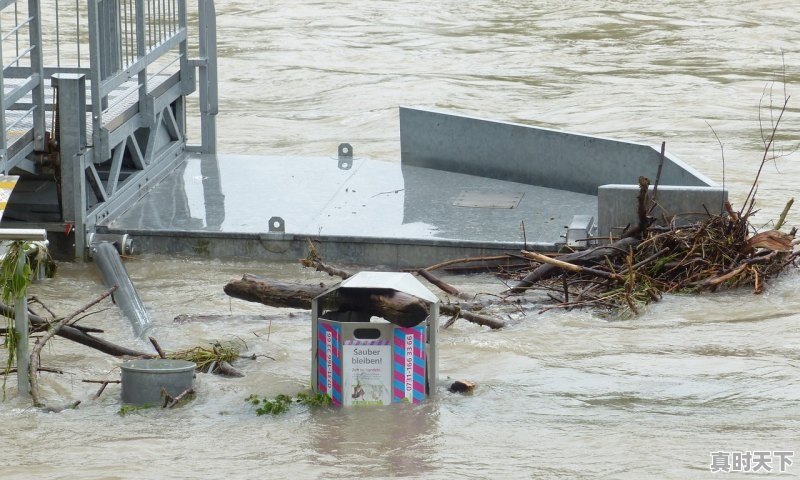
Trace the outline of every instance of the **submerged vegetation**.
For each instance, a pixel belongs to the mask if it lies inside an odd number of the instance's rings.
[[[56,274],[56,264],[52,259],[48,249],[40,242],[14,241],[9,243],[0,265],[0,288],[2,292],[2,302],[6,305],[13,306],[20,302],[27,301],[27,290],[32,281],[42,272],[46,277],[51,278]],[[7,322],[2,347],[8,351],[3,373],[3,398],[5,399],[5,390],[7,378],[15,364],[17,352],[17,338],[13,316],[6,314]]]
[[[269,414],[276,415],[287,412],[292,404],[298,404],[307,406],[312,408],[330,406],[332,402],[330,396],[322,393],[300,392],[295,398],[281,393],[272,399],[265,397],[260,397],[253,393],[244,400],[254,406],[256,415],[260,416]]]
[[[204,372],[214,372],[222,362],[231,363],[240,357],[240,353],[242,350],[241,342],[230,341],[232,342],[216,342],[212,344],[210,348],[199,346],[167,354],[166,358],[191,361],[195,363],[197,371]]]

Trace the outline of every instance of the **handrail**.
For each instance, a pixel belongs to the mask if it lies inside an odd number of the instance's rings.
[[[34,150],[44,150],[45,114],[51,106],[44,96],[45,81],[56,73],[85,73],[87,79],[92,145],[100,145],[110,132],[103,132],[104,125],[110,125],[104,119],[115,106],[131,102],[134,91],[119,92],[133,80],[139,89],[137,101],[145,122],[156,122],[156,114],[146,109],[152,102],[150,85],[156,75],[180,71],[183,95],[200,88],[201,146],[203,151],[213,151],[216,137],[214,119],[218,109],[215,8],[213,0],[0,0],[0,10],[7,7],[20,15],[9,25],[0,27],[0,90],[13,87],[2,103],[5,108],[0,114],[0,171],[6,171],[20,163],[31,150],[26,144],[24,152],[15,145],[11,150],[10,122],[19,118],[15,115],[9,118],[9,110],[34,110],[25,113],[26,122],[14,122],[28,126],[33,115],[34,135],[23,138],[34,139]],[[187,25],[187,1],[196,4],[199,21],[199,58],[189,58],[190,35]],[[53,31],[54,42],[41,43],[41,28]],[[95,149],[96,161],[104,161],[99,155],[107,155],[109,146],[103,143],[103,149]],[[168,58],[172,54],[177,54],[177,59]],[[3,52],[2,39],[6,44]]]
[[[3,109],[0,115],[0,170],[8,172],[28,150],[16,150],[11,156],[8,151],[9,132],[18,125],[23,119],[32,118],[33,136],[33,148],[42,149],[44,142],[44,95],[42,87],[42,49],[40,8],[39,0],[27,0],[27,2],[17,1],[4,1],[0,3],[0,9],[14,6],[14,25],[7,31],[0,31],[0,44],[13,37],[15,41],[12,50],[15,56],[8,61],[0,47],[0,87],[3,91],[4,97],[0,105]],[[28,97],[32,105],[25,113],[9,125],[7,121],[7,110],[19,110],[17,103]],[[24,80],[21,84],[15,85],[10,94],[6,95],[5,88],[6,84],[5,79],[11,77]],[[27,35],[20,35],[27,26]],[[20,61],[27,57],[26,63]]]
[[[35,49],[35,46],[29,46],[21,53],[20,53],[12,60],[8,64],[4,64],[3,67],[5,69],[10,67],[16,63],[22,58]]]
[[[13,28],[5,35],[2,37],[2,41],[4,41],[9,37],[18,31],[24,26],[29,23],[35,18],[30,16],[22,22],[17,25]]]

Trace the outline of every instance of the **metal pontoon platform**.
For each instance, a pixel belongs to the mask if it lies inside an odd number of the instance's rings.
[[[447,258],[486,255],[525,248],[548,250],[588,246],[587,237],[608,238],[637,220],[635,207],[639,175],[660,181],[655,216],[665,223],[721,211],[726,191],[673,156],[648,145],[418,109],[400,108],[401,164],[354,158],[352,146],[343,143],[336,155],[325,157],[292,158],[217,154],[215,117],[218,112],[215,0],[61,0],[0,0],[0,90],[3,94],[0,116],[0,173],[19,177],[2,220],[2,227],[46,229],[53,251],[63,257],[86,260],[100,240],[127,245],[133,237],[140,252],[294,260],[307,254],[309,238],[326,259],[337,262],[402,267],[425,266]],[[186,118],[191,113],[200,115],[199,143],[189,144]],[[197,92],[198,112],[192,112],[187,97]]]
[[[347,263],[387,265],[394,267],[424,266],[449,257],[485,255],[508,249],[533,248],[551,250],[564,241],[561,236],[574,215],[597,210],[597,196],[408,165],[356,158],[344,168],[338,157],[261,157],[238,155],[190,155],[142,199],[114,221],[99,226],[100,232],[132,235],[139,251],[217,256],[241,256],[279,260],[295,260],[307,254],[306,239],[319,240],[318,248],[323,257]]]
[[[532,248],[542,251],[558,250],[570,241],[569,231],[578,223],[577,239],[591,236],[595,217],[604,236],[634,220],[638,175],[661,176],[663,183],[658,195],[662,213],[701,211],[703,205],[720,208],[724,191],[678,160],[645,145],[425,110],[400,108],[401,164],[354,158],[352,145],[341,144],[338,156],[294,158],[202,154],[188,155],[167,177],[121,215],[98,224],[98,232],[129,235],[136,238],[140,249],[157,252],[293,260],[307,255],[307,239],[319,241],[317,248],[324,258],[346,263],[380,265],[398,268],[430,265],[447,258],[490,255],[502,251]]]

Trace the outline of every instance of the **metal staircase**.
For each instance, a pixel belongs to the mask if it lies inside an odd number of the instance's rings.
[[[215,152],[215,115],[217,111],[215,14],[213,0],[198,0],[189,12],[186,0],[0,0],[0,85],[3,91],[3,107],[0,117],[0,173],[21,176],[1,223],[3,227],[45,228],[56,251],[68,257],[81,258],[87,254],[87,239],[98,223],[122,212],[176,165],[187,151],[210,153]],[[198,92],[201,129],[198,145],[187,145],[187,97]],[[189,45],[188,19],[196,20],[198,45]],[[190,58],[190,51],[198,51],[197,58]]]

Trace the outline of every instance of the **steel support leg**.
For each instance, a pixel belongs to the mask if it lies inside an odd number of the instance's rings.
[[[74,225],[74,238],[75,258],[83,258],[85,253],[86,189],[85,173],[86,123],[86,93],[85,76],[81,74],[61,74],[52,75],[52,84],[57,87],[60,125],[59,145],[61,164],[61,186],[62,220]]]

